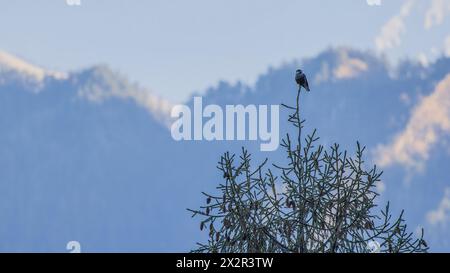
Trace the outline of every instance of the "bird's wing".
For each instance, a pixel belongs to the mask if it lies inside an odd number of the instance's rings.
[[[310,90],[307,78],[306,79],[306,75],[305,77],[304,86],[307,91],[311,91]]]

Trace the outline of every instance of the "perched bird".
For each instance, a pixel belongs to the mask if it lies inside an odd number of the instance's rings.
[[[305,74],[299,69],[297,69],[295,78],[296,82],[299,86],[299,88],[303,87],[304,88],[308,91],[310,91],[309,85]]]

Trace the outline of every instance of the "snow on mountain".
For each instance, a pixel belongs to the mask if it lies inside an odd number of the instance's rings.
[[[0,85],[15,84],[23,84],[25,89],[29,89],[34,91],[45,90],[46,86],[51,84],[56,81],[65,81],[73,83],[78,87],[77,95],[93,102],[100,102],[113,97],[125,99],[132,99],[134,102],[148,110],[158,121],[168,125],[172,104],[168,101],[135,84],[131,84],[126,78],[112,71],[108,67],[102,66],[94,67],[85,71],[68,73],[64,72],[50,71],[27,62],[15,56],[0,50]]]
[[[152,93],[148,90],[140,87],[136,84],[131,83],[123,76],[110,70],[107,66],[97,66],[87,70],[71,74],[71,80],[76,82],[79,84],[79,88],[77,92],[79,96],[88,100],[89,101],[99,103],[111,98],[130,99],[134,101],[135,103],[149,111],[157,120],[168,126],[170,121],[170,112],[172,108],[172,103]]]
[[[51,77],[57,79],[66,79],[68,76],[68,74],[64,72],[50,71],[40,67],[36,66],[25,61],[17,57],[6,52],[0,50],[0,74],[11,73],[15,73],[23,77],[36,82],[41,82],[47,77]]]
[[[378,146],[376,162],[382,167],[395,164],[399,164],[409,168],[420,170],[424,168],[424,165],[429,158],[433,147],[438,144],[447,144],[450,134],[450,73],[445,78],[438,83],[432,94],[421,99],[416,107],[412,111],[411,116],[406,126],[405,130],[398,134],[390,145]]]

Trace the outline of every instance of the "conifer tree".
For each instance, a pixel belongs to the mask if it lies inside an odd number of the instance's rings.
[[[273,163],[268,167],[268,159],[252,168],[251,156],[245,148],[238,157],[227,152],[222,155],[217,167],[223,175],[224,182],[217,187],[218,192],[213,194],[203,193],[206,199],[205,205],[196,210],[188,209],[194,217],[200,217],[200,229],[209,233],[209,240],[204,243],[198,243],[198,248],[193,252],[228,253],[314,253],[383,252],[392,253],[415,252],[425,252],[429,249],[423,237],[423,229],[417,239],[414,233],[409,232],[402,211],[399,216],[393,217],[388,203],[380,210],[375,201],[378,196],[376,185],[382,173],[376,167],[366,168],[363,155],[365,148],[356,143],[356,154],[352,157],[336,143],[327,149],[319,144],[316,130],[302,139],[302,130],[304,122],[300,115],[300,102],[301,88],[297,93],[296,106],[282,105],[293,112],[289,115],[288,122],[297,129],[294,139],[287,133],[281,144],[288,162],[284,164]]]

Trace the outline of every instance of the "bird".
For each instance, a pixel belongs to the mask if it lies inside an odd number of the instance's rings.
[[[299,90],[302,87],[306,89],[304,90],[310,91],[309,85],[305,74],[304,74],[302,70],[298,69],[297,68],[295,78],[296,82],[299,86]]]

